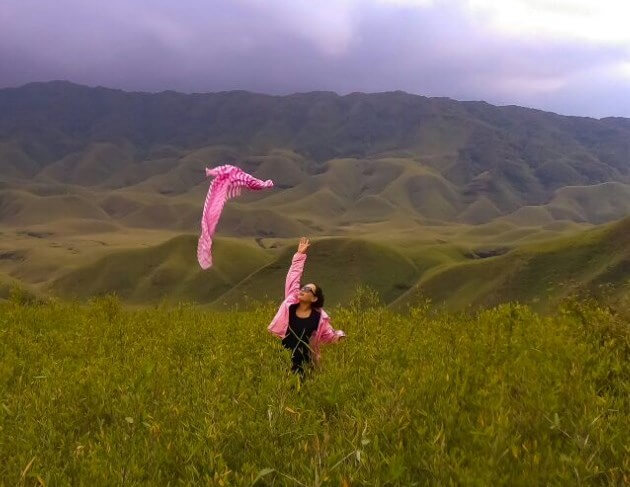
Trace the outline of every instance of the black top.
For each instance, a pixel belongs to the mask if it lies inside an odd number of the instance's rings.
[[[301,349],[307,345],[311,336],[316,330],[318,326],[321,313],[312,308],[310,315],[306,318],[301,318],[297,316],[296,312],[298,305],[297,303],[289,306],[289,325],[287,331],[287,333],[282,341],[283,345],[287,348],[295,349],[299,345]]]

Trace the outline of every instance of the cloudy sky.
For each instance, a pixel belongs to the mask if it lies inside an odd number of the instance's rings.
[[[484,100],[496,104],[517,104],[573,115],[630,117],[630,0],[178,0],[0,0],[0,87],[18,86],[31,81],[62,79],[129,90],[201,92],[241,89],[276,94],[328,89],[343,94],[355,91],[371,92],[399,90],[430,96],[446,96],[463,100]]]

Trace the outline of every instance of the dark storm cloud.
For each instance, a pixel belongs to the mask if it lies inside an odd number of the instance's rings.
[[[277,94],[316,90],[332,90],[340,93],[400,90],[432,96],[448,96],[459,99],[483,99],[493,103],[527,105],[569,114],[630,116],[630,50],[627,43],[556,37],[518,36],[496,30],[464,8],[462,0],[439,1],[420,7],[377,0],[306,1],[206,0],[169,1],[161,0],[112,0],[100,3],[75,0],[5,0],[0,5],[0,86],[13,86],[36,80],[65,79],[80,83],[147,91],[173,90],[193,92],[241,89]]]

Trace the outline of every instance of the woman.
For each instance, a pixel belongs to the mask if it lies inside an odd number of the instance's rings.
[[[268,328],[271,333],[282,339],[283,346],[292,352],[292,371],[304,377],[304,366],[313,360],[317,362],[320,357],[319,346],[324,343],[332,343],[338,341],[346,335],[342,330],[334,330],[331,325],[329,317],[322,307],[324,303],[324,296],[321,288],[312,282],[301,287],[300,282],[310,242],[307,238],[302,237],[299,243],[298,248],[292,259],[292,263],[286,278],[285,289],[285,298]]]

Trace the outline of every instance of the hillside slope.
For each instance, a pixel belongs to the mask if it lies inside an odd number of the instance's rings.
[[[396,301],[395,307],[411,303],[419,296],[429,297],[435,302],[444,304],[450,309],[457,309],[469,306],[491,306],[498,303],[513,300],[532,303],[544,307],[559,298],[579,289],[588,289],[597,292],[600,285],[608,286],[617,294],[630,292],[630,217],[620,222],[606,225],[571,236],[535,244],[525,245],[503,255],[444,266],[426,274],[414,289]]]
[[[269,255],[259,247],[232,239],[216,239],[213,245],[215,263],[209,271],[203,271],[199,266],[196,259],[197,237],[192,235],[181,235],[161,244],[144,249],[137,249],[118,251],[72,271],[51,283],[48,290],[61,297],[82,299],[109,293],[115,293],[129,303],[145,303],[163,300],[170,301],[193,301],[205,303],[217,298],[249,274],[269,262]]]
[[[374,288],[385,302],[390,302],[415,283],[420,274],[414,262],[390,246],[364,240],[344,238],[332,238],[315,242],[309,251],[302,282],[314,282],[322,287],[325,294],[326,306],[331,307],[348,301],[354,293],[358,285],[366,284]],[[249,299],[281,301],[283,297],[285,279],[295,248],[292,246],[283,250],[274,261],[257,271],[218,299],[215,304],[222,306],[244,303]]]
[[[281,300],[285,278],[294,250],[293,246],[274,251],[233,239],[220,239],[215,243],[213,268],[205,272],[200,269],[196,260],[196,236],[184,235],[161,244],[143,249],[116,251],[94,262],[75,269],[51,283],[48,291],[65,298],[84,298],[114,292],[129,303],[155,302],[164,299],[172,301],[185,300],[206,304],[213,302],[217,306],[241,305],[249,301]],[[328,304],[332,306],[350,298],[358,284],[367,283],[375,288],[388,303],[415,283],[418,277],[415,263],[388,246],[357,239],[334,238],[315,242],[310,252],[303,281],[314,279],[320,282],[328,297]]]
[[[630,202],[630,126],[622,120],[569,117],[518,107],[498,107],[480,102],[461,102],[444,98],[429,98],[400,92],[340,95],[324,92],[277,96],[235,92],[187,95],[173,92],[150,94],[81,86],[65,82],[50,82],[0,90],[0,180],[27,191],[33,184],[79,188],[100,198],[114,190],[138,207],[119,223],[131,227],[147,222],[164,228],[192,230],[195,211],[206,187],[203,167],[234,161],[258,177],[275,179],[276,188],[245,200],[275,213],[311,221],[310,229],[322,228],[326,234],[337,234],[340,221],[380,221],[402,215],[427,221],[484,223],[526,207],[552,204],[551,218],[598,223],[624,217]],[[589,200],[596,191],[591,186],[614,182],[618,203],[585,210],[565,201]],[[61,212],[107,219],[90,199],[53,201],[53,219]],[[0,215],[0,224],[37,213],[39,201],[19,196],[24,209]],[[566,187],[574,188],[560,200],[552,201]],[[155,211],[169,215],[163,220],[151,217]],[[4,200],[17,196],[13,193],[0,195]]]
[[[331,304],[345,302],[359,281],[377,289],[387,303],[404,302],[415,288],[453,307],[561,295],[544,287],[574,278],[582,286],[608,281],[617,286],[628,273],[622,251],[609,248],[603,233],[581,234],[584,229],[630,216],[630,120],[569,117],[523,108],[418,96],[400,92],[340,95],[327,92],[272,96],[243,92],[197,94],[133,93],[56,81],[0,90],[0,255],[0,272],[8,281],[67,297],[86,297],[116,290],[129,302],[153,302],[164,298],[230,305],[265,295],[275,300],[296,237],[309,234],[315,241],[307,272],[325,287]],[[234,256],[240,265],[219,264],[208,273],[200,273],[194,261],[194,245],[208,184],[203,167],[233,162],[260,179],[274,179],[274,189],[246,193],[227,204],[217,228],[219,252]],[[562,237],[553,253],[547,241]],[[555,274],[546,271],[565,263]],[[574,238],[581,250],[567,244]]]
[[[575,233],[569,236],[501,247],[480,243],[471,247],[413,241],[335,237],[313,241],[302,281],[318,283],[325,290],[327,306],[348,303],[360,284],[373,288],[385,303],[399,309],[426,296],[452,310],[470,306],[488,306],[507,301],[527,302],[543,307],[577,289],[597,290],[599,285],[607,285],[619,294],[630,285],[630,218],[619,222]],[[295,248],[292,242],[287,246],[278,241],[269,248],[235,239],[218,239],[215,250],[215,265],[207,272],[201,271],[195,258],[196,236],[182,235],[161,244],[141,249],[115,251],[96,261],[77,268],[52,282],[48,289],[59,296],[81,298],[115,292],[129,303],[149,303],[164,299],[174,301],[183,300],[223,307],[241,306],[252,301],[281,301],[285,277]]]

